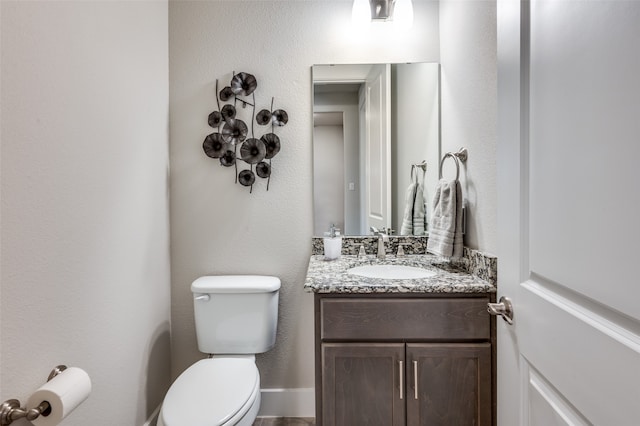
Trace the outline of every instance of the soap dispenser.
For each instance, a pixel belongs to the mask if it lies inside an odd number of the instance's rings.
[[[329,231],[324,233],[323,244],[324,242],[324,256],[325,260],[332,260],[339,259],[341,254],[342,244],[342,238],[340,235],[339,228],[335,228],[335,224],[331,224]]]

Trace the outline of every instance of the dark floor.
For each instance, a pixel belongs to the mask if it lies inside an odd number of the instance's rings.
[[[315,425],[315,418],[287,418],[283,417],[275,418],[259,418],[254,421],[253,426],[311,426]]]

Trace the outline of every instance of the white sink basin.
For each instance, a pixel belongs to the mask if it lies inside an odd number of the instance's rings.
[[[361,276],[362,277],[384,279],[410,279],[427,278],[436,275],[436,272],[417,267],[401,265],[364,265],[351,268],[347,270],[348,274]]]

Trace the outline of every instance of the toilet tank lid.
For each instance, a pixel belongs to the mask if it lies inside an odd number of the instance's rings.
[[[191,284],[191,291],[194,293],[264,293],[273,292],[279,290],[281,283],[279,278],[271,276],[247,275],[225,275],[223,276],[204,276],[197,279]]]

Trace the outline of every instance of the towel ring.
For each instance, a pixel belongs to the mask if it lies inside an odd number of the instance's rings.
[[[439,169],[439,179],[442,179],[443,164],[447,157],[451,157],[455,161],[456,167],[456,180],[459,180],[460,168],[460,161],[466,162],[468,155],[467,148],[462,148],[457,152],[447,152],[442,158],[440,162]]]
[[[454,161],[456,165],[456,180],[459,180],[460,168],[458,159],[454,154],[450,153],[446,153],[441,160],[440,164],[439,173],[439,179],[442,179],[443,175],[442,173],[443,169],[443,164],[445,160],[449,157],[451,157]]]

